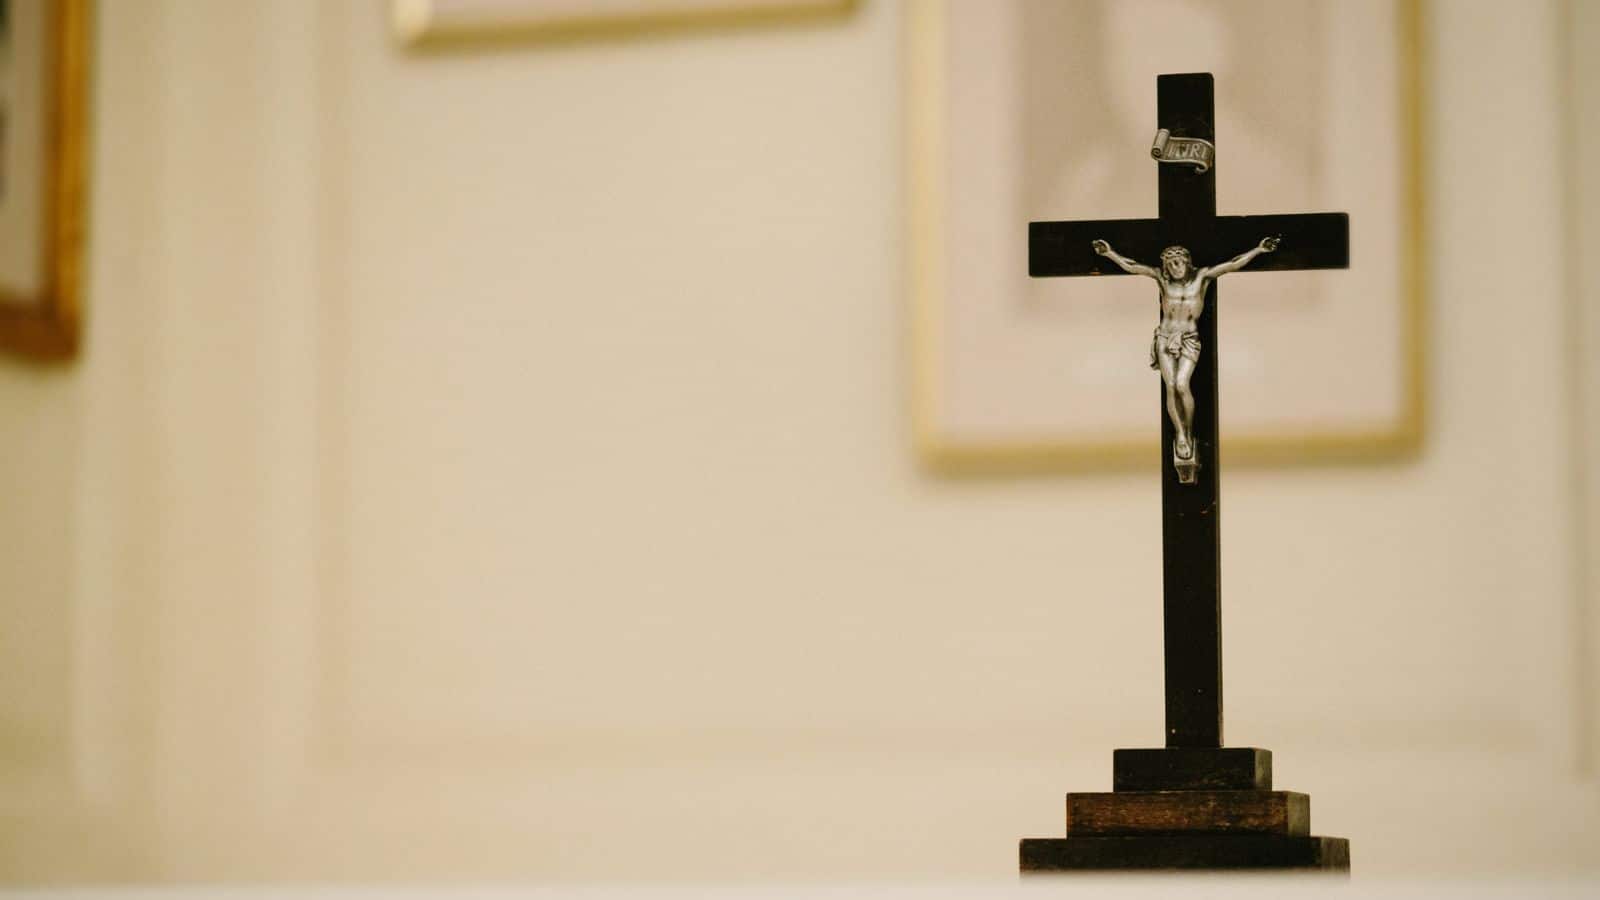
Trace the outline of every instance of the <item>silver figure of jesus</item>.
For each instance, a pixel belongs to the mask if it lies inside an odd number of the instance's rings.
[[[1183,481],[1192,482],[1194,467],[1193,423],[1195,403],[1190,387],[1190,381],[1202,350],[1197,323],[1203,312],[1205,297],[1211,280],[1242,268],[1261,254],[1275,251],[1280,243],[1277,237],[1266,237],[1254,248],[1226,262],[1198,269],[1194,268],[1189,250],[1181,246],[1171,246],[1162,251],[1160,268],[1144,265],[1119,254],[1104,240],[1094,240],[1091,245],[1096,253],[1109,259],[1128,273],[1150,277],[1160,285],[1161,319],[1154,332],[1150,348],[1150,367],[1159,370],[1166,388],[1166,408],[1175,430],[1173,456]]]

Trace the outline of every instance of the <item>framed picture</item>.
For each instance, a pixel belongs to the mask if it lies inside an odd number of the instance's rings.
[[[0,348],[35,358],[60,359],[75,353],[80,333],[80,273],[84,228],[84,170],[88,41],[87,0],[0,0]]]
[[[1337,271],[1248,273],[1225,278],[1218,293],[1222,452],[1229,462],[1394,458],[1415,451],[1423,434],[1423,379],[1417,5],[1413,0],[913,0],[907,5],[909,228],[914,424],[919,452],[936,468],[960,471],[1047,470],[1096,465],[1155,465],[1158,460],[1160,378],[1148,369],[1150,331],[1159,315],[1155,288],[1139,278],[1029,280],[1026,232],[1030,221],[1153,217],[1156,213],[1155,90],[1158,73],[1209,71],[1216,76],[1218,214],[1349,212],[1352,268]]]
[[[456,39],[554,37],[602,31],[622,31],[695,24],[727,24],[768,20],[801,19],[844,12],[855,6],[855,0],[391,0],[393,28],[404,43],[428,44]]]

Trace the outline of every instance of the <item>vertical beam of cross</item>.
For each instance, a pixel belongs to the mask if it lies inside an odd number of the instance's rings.
[[[1203,313],[1197,324],[1202,352],[1190,382],[1196,404],[1193,421],[1194,455],[1199,464],[1196,482],[1183,485],[1169,460],[1175,429],[1165,411],[1165,387],[1158,384],[1162,434],[1164,629],[1166,723],[1165,744],[1169,747],[1221,747],[1222,737],[1219,468],[1218,463],[1217,284],[1214,279],[1208,289]],[[1176,243],[1194,247],[1215,226],[1215,166],[1201,173],[1191,166],[1158,165],[1161,229]],[[1215,142],[1212,76],[1208,73],[1158,76],[1157,125],[1173,134]]]

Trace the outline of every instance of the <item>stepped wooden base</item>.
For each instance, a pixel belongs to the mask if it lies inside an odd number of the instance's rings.
[[[1127,793],[1073,793],[1067,795],[1067,836],[1102,836],[1187,833],[1309,835],[1309,797],[1302,793],[1263,791],[1166,791]]]
[[[1131,791],[1243,790],[1270,791],[1272,787],[1272,751],[1256,748],[1162,748],[1158,749],[1118,749],[1113,752],[1113,789],[1118,792]]]
[[[1081,837],[1025,839],[1021,842],[1020,855],[1022,873],[1122,870],[1202,870],[1257,869],[1349,872],[1349,847],[1346,839],[1329,837],[1265,835],[1215,835],[1193,834],[1101,837]]]
[[[1349,872],[1349,845],[1345,839],[1310,835],[1310,797],[1300,793],[1272,790],[1271,753],[1257,748],[1117,750],[1114,755],[1114,792],[1067,794],[1066,838],[1023,839],[1019,851],[1023,873],[1142,869],[1262,869]]]

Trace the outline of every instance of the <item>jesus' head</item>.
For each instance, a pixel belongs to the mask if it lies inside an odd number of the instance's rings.
[[[1162,265],[1166,275],[1173,279],[1183,279],[1190,273],[1192,266],[1192,260],[1189,252],[1186,248],[1179,246],[1171,246],[1162,251],[1161,256]]]

